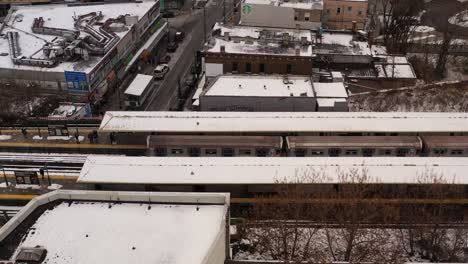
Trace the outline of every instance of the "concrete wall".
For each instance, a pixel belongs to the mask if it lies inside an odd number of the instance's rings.
[[[241,16],[241,24],[243,25],[267,27],[292,28],[296,28],[297,23],[304,29],[315,29],[321,26],[321,10],[293,9],[295,8],[269,5],[247,4],[252,7],[251,12],[247,14],[242,11],[245,4],[243,3],[240,10]],[[305,13],[309,13],[309,21],[305,21]]]
[[[236,97],[230,96],[206,96],[202,94],[200,97],[200,111],[243,111],[266,112],[312,112],[316,111],[316,99],[313,97],[259,97],[251,96],[253,97],[241,96]]]
[[[352,29],[353,25],[353,21],[357,21],[356,22],[357,29],[363,29],[367,18],[368,2],[366,1],[337,0],[324,0],[323,22],[325,27],[332,29]]]

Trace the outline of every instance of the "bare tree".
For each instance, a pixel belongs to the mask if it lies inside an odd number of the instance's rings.
[[[423,9],[424,5],[424,0],[377,0],[377,2],[381,7],[383,12],[382,31],[384,42],[390,52],[395,54],[396,53],[406,54],[408,46],[408,41],[410,36],[413,32],[414,28],[418,21],[415,19]]]
[[[443,38],[438,56],[437,64],[436,69],[435,71],[439,78],[443,78],[445,76],[447,59],[449,54],[449,50],[451,45],[452,39],[452,35],[449,31],[448,29],[448,25],[447,23],[447,27],[444,33]]]

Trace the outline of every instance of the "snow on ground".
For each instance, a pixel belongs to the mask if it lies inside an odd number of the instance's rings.
[[[436,31],[436,29],[432,27],[428,26],[424,26],[424,25],[422,26],[418,26],[414,28],[415,33],[416,32],[423,33]]]
[[[468,10],[465,10],[453,16],[448,19],[449,23],[463,27],[468,27]]]
[[[75,137],[73,136],[49,136],[48,135],[47,140],[71,140],[71,139],[75,140]],[[84,136],[79,136],[78,139],[80,142],[84,140]]]
[[[41,140],[44,138],[42,136],[36,135],[31,138],[34,140]]]
[[[0,135],[0,140],[9,140],[13,137],[11,135]]]
[[[52,184],[46,188],[50,189],[48,190],[54,190],[61,189],[63,186],[59,184]]]
[[[350,111],[365,112],[370,111],[423,112],[468,112],[468,85],[457,86],[450,84],[444,84],[430,88],[419,88],[413,89],[397,90],[386,92],[381,92],[369,93],[361,95],[357,95],[349,97],[349,107]]]
[[[224,219],[224,206],[210,205],[183,205],[155,204],[147,205],[132,203],[112,204],[95,202],[91,203],[79,203],[75,202],[70,205],[66,203],[59,204],[54,208],[43,213],[29,230],[17,248],[16,255],[20,247],[34,247],[38,245],[47,248],[47,256],[43,263],[54,264],[70,264],[81,263],[94,264],[111,263],[115,264],[132,263],[146,264],[151,263],[169,263],[174,264],[201,263],[206,255],[210,253],[210,249],[219,233]]]

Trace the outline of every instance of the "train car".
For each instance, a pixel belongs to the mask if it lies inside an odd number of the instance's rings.
[[[147,144],[150,156],[195,157],[231,157],[236,156],[240,157],[245,156],[263,157],[280,156],[283,144],[281,136],[220,136],[198,135],[152,135],[147,137]]]
[[[422,140],[424,144],[423,155],[433,157],[464,157],[468,156],[468,136],[423,136]]]
[[[350,156],[358,157],[389,156],[405,157],[412,156],[418,156],[422,149],[422,142],[420,137],[414,136],[329,136],[290,136],[286,139],[288,151],[288,156],[299,157],[325,156],[329,157]]]

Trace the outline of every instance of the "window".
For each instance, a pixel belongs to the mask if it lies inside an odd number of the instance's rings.
[[[217,155],[217,149],[205,149],[205,155],[208,155],[213,156]]]
[[[233,62],[232,65],[232,72],[237,72],[238,70],[238,63],[237,62]]]
[[[348,6],[347,10],[348,8],[348,12],[351,12],[352,10],[352,6]]]
[[[299,16],[299,13],[297,12],[295,12],[295,15],[294,20],[297,21]]]
[[[358,12],[358,16],[362,16],[362,11],[360,9]]]
[[[261,63],[259,67],[259,72],[261,73],[265,73],[265,64],[263,63]]]
[[[324,152],[325,151],[319,150],[311,150],[310,154],[312,155],[310,156],[323,156]]]
[[[455,149],[451,151],[451,155],[462,155],[463,154],[463,150],[459,149]]]
[[[445,155],[447,152],[447,150],[445,149],[434,149],[434,154],[437,155]]]
[[[259,157],[266,157],[268,153],[268,150],[263,148],[261,149],[256,149],[256,156]]]
[[[291,64],[287,64],[286,71],[287,74],[291,74],[292,72],[292,65]]]
[[[335,13],[340,14],[341,12],[341,8],[337,8],[337,12]]]
[[[350,156],[358,155],[357,154],[358,151],[356,150],[345,150],[345,155]]]
[[[182,155],[184,152],[184,150],[182,149],[171,149],[171,154],[176,155]]]
[[[155,156],[167,156],[167,149],[165,148],[156,148],[155,151]]]
[[[409,150],[407,149],[397,149],[397,156],[399,157],[403,157],[407,156],[407,155],[409,152]]]
[[[295,156],[298,157],[305,157],[307,150],[305,149],[296,149],[295,152]]]
[[[330,157],[338,157],[340,155],[341,151],[340,149],[332,148],[331,150],[330,148],[328,152]]]
[[[244,156],[251,156],[252,152],[251,153],[251,149],[240,149],[239,151],[239,155]]]
[[[245,72],[249,73],[252,72],[252,67],[251,63],[246,63]]]
[[[227,157],[232,157],[234,153],[233,149],[231,148],[223,148],[222,151],[222,156]]]
[[[304,19],[305,21],[309,21],[310,19],[310,13],[308,12],[307,11],[304,15]]]
[[[374,153],[374,149],[370,149],[366,148],[367,149],[363,149],[362,152],[364,157],[372,157]]]
[[[327,9],[326,12],[328,14],[330,14],[330,9]]]
[[[190,148],[189,151],[189,156],[192,157],[199,157],[200,155],[200,149],[198,148]]]
[[[383,150],[379,150],[379,155],[382,156],[391,156],[392,154],[392,150],[390,149],[381,149]]]

